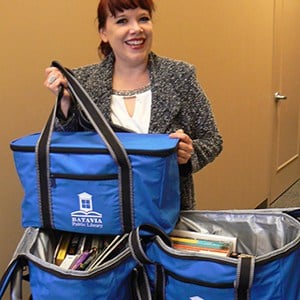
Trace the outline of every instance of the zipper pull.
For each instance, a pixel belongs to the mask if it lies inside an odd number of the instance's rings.
[[[54,176],[52,175],[50,175],[50,187],[52,188],[56,188],[56,181]]]

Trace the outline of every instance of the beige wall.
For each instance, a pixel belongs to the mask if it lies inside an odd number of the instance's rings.
[[[215,162],[196,174],[195,178],[198,201],[198,207],[210,209],[245,208],[255,207],[268,197],[269,189],[270,163],[272,122],[271,118],[274,103],[271,90],[272,76],[273,28],[274,0],[218,1],[190,0],[184,8],[181,1],[166,0],[160,2],[157,17],[156,47],[161,54],[175,57],[189,61],[196,65],[199,79],[211,101],[219,127],[224,139],[224,150],[219,158]],[[172,5],[172,13],[169,11]]]
[[[154,49],[159,54],[185,60],[195,64],[201,84],[210,98],[220,130],[224,138],[224,151],[216,161],[195,176],[198,204],[199,208],[219,209],[228,208],[253,208],[267,198],[269,194],[270,159],[272,127],[271,120],[273,102],[271,86],[272,77],[273,25],[273,0],[219,0],[215,1],[193,0],[186,1],[174,0],[157,1],[157,12],[154,19],[156,37]],[[98,39],[95,20],[97,0],[82,1],[76,0],[46,0],[42,1],[30,0],[0,1],[0,35],[1,45],[0,68],[1,129],[0,138],[0,191],[2,198],[0,202],[1,217],[0,221],[1,249],[0,273],[2,273],[10,257],[23,230],[20,224],[20,205],[23,193],[15,171],[9,144],[12,139],[41,130],[48,116],[54,100],[52,96],[42,85],[44,78],[44,69],[54,58],[71,67],[98,61],[97,51]]]
[[[54,101],[53,96],[43,87],[44,75],[44,69],[50,64],[53,59],[57,59],[67,66],[71,67],[97,61],[98,57],[97,53],[98,39],[96,21],[95,23],[97,0],[82,1],[78,0],[45,0],[41,1],[31,0],[0,1],[0,39],[1,43],[0,58],[0,99],[1,103],[0,134],[0,192],[1,196],[0,207],[1,214],[0,223],[0,235],[2,239],[0,253],[0,274],[2,274],[14,250],[22,232],[21,223],[20,206],[23,193],[16,174],[12,157],[12,153],[9,148],[10,141],[18,137],[41,130],[49,114]]]

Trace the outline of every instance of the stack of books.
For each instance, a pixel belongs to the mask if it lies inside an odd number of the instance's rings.
[[[106,236],[88,235],[66,232],[62,232],[53,257],[53,263],[65,269],[78,270],[91,270],[99,266],[110,259],[116,256],[124,250],[127,244],[128,234],[113,236]]]
[[[197,232],[181,230],[175,229],[170,235],[173,244],[173,248],[183,251],[190,251],[204,254],[208,254],[220,256],[231,256],[232,253],[236,251],[237,238],[212,234],[204,234]]]

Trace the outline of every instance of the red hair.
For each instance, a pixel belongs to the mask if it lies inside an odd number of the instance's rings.
[[[100,0],[97,11],[98,27],[99,31],[105,27],[107,16],[109,11],[115,18],[117,12],[121,12],[127,9],[134,9],[139,7],[148,11],[151,17],[154,10],[154,4],[153,0]],[[105,56],[106,56],[112,52],[112,49],[109,43],[105,43],[102,40],[98,48],[100,53]]]

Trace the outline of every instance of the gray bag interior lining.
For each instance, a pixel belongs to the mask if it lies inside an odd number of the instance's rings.
[[[180,220],[176,228],[184,230],[198,231],[199,232],[233,237],[237,237],[237,252],[253,255],[257,257],[275,255],[286,250],[300,243],[300,223],[294,218],[282,212],[265,212],[257,210],[237,211],[182,211]]]
[[[59,239],[59,234],[57,233],[55,234],[53,230],[44,230],[40,229],[36,239],[34,243],[30,249],[31,254],[32,254],[37,257],[44,261],[51,263],[53,263],[53,257],[55,250],[57,244]]]
[[[66,274],[74,276],[79,278],[83,278],[96,275],[128,259],[130,252],[130,248],[126,247],[121,251],[115,257],[111,258],[98,267],[92,270],[88,270],[80,271],[76,270],[64,269],[54,263],[54,254],[61,235],[61,231],[57,230],[50,229],[41,229],[39,228],[27,227],[21,239],[13,256],[13,260],[20,255],[24,255],[31,261],[50,270],[55,271],[60,274]]]
[[[176,227],[178,229],[195,231],[208,234],[225,235],[223,236],[237,237],[237,252],[253,255],[258,259],[266,259],[284,252],[300,244],[300,222],[286,213],[270,211],[249,210],[245,211],[196,211],[185,211],[181,212],[180,220]],[[32,257],[52,264],[53,256],[59,237],[56,231],[27,228],[28,233],[32,235],[32,239],[27,239],[21,242],[21,250],[19,247],[18,252],[31,253]]]

